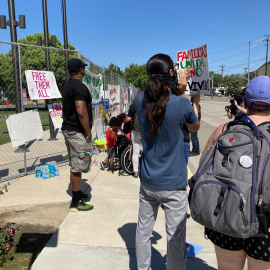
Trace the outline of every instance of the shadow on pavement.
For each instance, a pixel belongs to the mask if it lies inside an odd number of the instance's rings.
[[[83,202],[90,201],[92,196],[91,197],[91,193],[92,189],[91,186],[87,183],[88,179],[81,179],[81,188],[80,190],[84,193],[88,195],[88,198]],[[72,190],[71,185],[69,182],[68,189],[66,191],[68,195],[72,197]]]
[[[125,242],[128,252],[130,258],[129,261],[129,269],[133,270],[137,270],[136,254],[135,249],[135,242],[136,228],[137,224],[135,223],[127,223],[117,230],[122,238]],[[167,269],[166,268],[166,256],[164,256],[152,246],[152,258],[151,263],[152,269],[159,270]],[[154,231],[153,231],[151,239],[152,244],[156,244],[158,240],[162,238],[162,236],[156,232]]]

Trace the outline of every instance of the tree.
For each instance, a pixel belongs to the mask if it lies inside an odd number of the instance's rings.
[[[109,70],[115,73],[121,75],[119,76],[123,77],[124,73],[125,72],[121,71],[120,67],[117,66],[112,63],[108,66],[108,68]]]
[[[20,45],[20,54],[19,56],[21,69],[22,87],[27,88],[26,80],[24,70],[39,70],[44,71],[46,70],[45,49],[41,48]],[[10,50],[5,54],[0,54],[0,85],[4,90],[6,94],[10,99],[15,97],[14,84],[13,72],[12,61],[12,50]],[[66,80],[65,65],[65,58],[64,54],[60,55],[58,50],[49,50],[50,56],[50,70],[54,72],[58,86],[59,90],[61,90]],[[36,45],[37,43],[37,36],[41,36],[44,41],[44,35],[41,33],[37,33],[33,35],[27,35],[26,38],[20,39],[19,38],[18,43]],[[56,41],[56,47],[64,49],[64,47],[58,39]],[[69,59],[78,57],[75,53],[74,55],[69,55]],[[68,43],[68,48],[71,49],[72,45]],[[51,35],[48,36],[51,38]]]
[[[141,65],[136,64],[133,64],[129,65],[125,70],[124,77],[127,81],[131,82],[134,86],[140,89],[143,89],[145,86],[148,80],[148,76],[146,72],[146,66],[145,64]]]

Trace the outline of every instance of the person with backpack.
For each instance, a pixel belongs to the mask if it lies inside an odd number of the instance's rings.
[[[140,270],[146,270],[151,269],[151,236],[160,205],[163,205],[166,219],[167,249],[167,270],[185,269],[187,253],[185,248],[187,207],[188,206],[186,186],[187,186],[187,167],[184,155],[183,142],[183,125],[185,122],[191,131],[195,131],[199,129],[200,125],[190,102],[187,98],[179,96],[176,87],[179,82],[186,86],[186,77],[181,75],[182,71],[179,71],[179,78],[184,77],[183,80],[179,81],[173,60],[168,55],[162,54],[158,54],[151,57],[146,65],[146,70],[149,78],[143,93],[139,93],[135,99],[135,108],[139,125],[143,146],[143,151],[140,161],[139,174],[141,182],[139,196],[140,202],[137,227],[136,232],[136,246],[137,268]]]
[[[270,180],[270,161],[269,157],[270,147],[270,78],[266,76],[261,76],[252,80],[245,90],[245,105],[248,114],[240,120],[230,122],[217,128],[210,137],[205,148],[201,158],[199,168],[190,182],[191,191],[190,198],[191,215],[196,221],[205,226],[205,236],[214,243],[219,270],[238,270],[243,269],[247,259],[249,270],[263,270],[270,269]]]

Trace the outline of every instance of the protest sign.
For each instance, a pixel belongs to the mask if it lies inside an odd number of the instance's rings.
[[[105,136],[103,131],[103,127],[100,119],[99,119],[94,122],[95,130],[98,140],[106,139],[105,138]]]
[[[109,106],[112,116],[116,117],[116,116],[120,114],[120,86],[118,85],[119,86],[108,85],[109,97]]]
[[[196,94],[199,90],[201,94],[209,94],[209,75],[208,64],[207,45],[203,45],[203,46],[193,49],[182,51],[177,52],[177,63],[179,63],[179,69],[183,70],[188,67],[192,68],[190,71],[190,76],[187,80],[186,94],[192,94],[190,95]]]
[[[57,86],[55,77],[53,72],[49,71],[48,71],[47,71],[25,70],[25,74],[27,82],[28,90],[29,95],[31,100],[46,99],[51,99],[60,98],[62,97]]]
[[[62,127],[63,119],[62,104],[48,104],[48,107],[51,119],[52,119],[53,124],[55,128],[56,129],[60,129]]]
[[[102,75],[101,73],[97,75],[96,75],[92,73],[88,70],[86,68],[85,73],[85,74],[82,80],[82,81],[88,88],[91,94],[92,98],[92,105],[97,105],[101,99],[103,95],[103,90]]]
[[[11,141],[13,147],[17,147],[18,146],[23,145],[29,142],[37,139],[41,139],[43,136],[43,130],[39,114],[37,110],[32,110],[24,112],[15,114],[14,115],[6,116],[6,123],[9,133]]]

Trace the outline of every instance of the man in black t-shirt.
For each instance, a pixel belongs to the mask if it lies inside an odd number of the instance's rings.
[[[93,209],[92,205],[86,204],[82,201],[88,198],[88,195],[83,193],[80,191],[81,177],[82,172],[86,173],[89,171],[92,151],[92,136],[91,132],[92,124],[92,100],[91,95],[87,87],[82,83],[82,79],[85,73],[85,68],[86,64],[79,59],[71,59],[68,63],[68,69],[70,76],[70,78],[63,88],[62,102],[63,118],[62,131],[65,138],[70,164],[70,180],[72,188],[72,201],[70,207],[70,211],[74,212],[81,211],[87,211]]]

